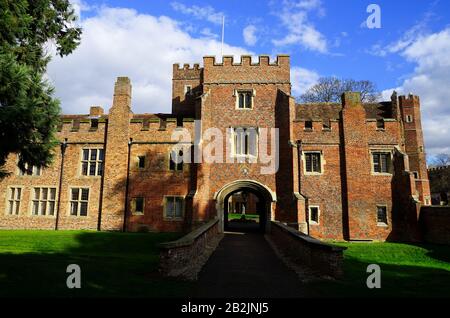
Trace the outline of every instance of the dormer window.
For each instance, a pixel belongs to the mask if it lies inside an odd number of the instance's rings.
[[[253,91],[249,90],[247,91],[238,91],[237,94],[237,108],[240,109],[252,109],[253,107]]]

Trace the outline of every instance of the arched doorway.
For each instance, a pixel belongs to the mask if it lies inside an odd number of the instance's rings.
[[[270,221],[274,219],[273,202],[276,202],[276,194],[271,189],[259,182],[252,180],[237,180],[224,186],[215,194],[214,198],[216,202],[216,208],[220,223],[220,228],[224,231],[227,225],[227,216],[229,209],[228,203],[229,199],[233,194],[240,193],[249,193],[256,196],[258,198],[256,207],[259,217],[260,230],[263,232],[268,232],[270,225]]]

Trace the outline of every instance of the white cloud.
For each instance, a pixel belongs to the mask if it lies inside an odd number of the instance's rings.
[[[209,6],[205,6],[203,7],[195,5],[189,7],[179,2],[172,2],[171,5],[174,10],[183,13],[183,14],[192,16],[197,19],[201,20],[205,20],[218,25],[222,24],[224,14],[221,12],[217,12],[213,7]]]
[[[133,86],[132,108],[135,113],[171,112],[171,87],[172,67],[173,63],[202,63],[202,56],[220,54],[221,43],[211,38],[195,38],[191,36],[174,20],[164,16],[158,17],[145,14],[140,14],[130,9],[102,7],[95,10],[96,15],[85,18],[81,21],[83,32],[80,46],[70,55],[64,58],[54,57],[48,68],[48,75],[56,89],[56,95],[62,100],[63,113],[87,113],[90,105],[102,105],[107,111],[112,101],[114,81],[117,76],[129,76]],[[230,55],[253,54],[245,49],[224,44],[224,54]]]
[[[252,25],[247,25],[243,30],[243,34],[244,40],[247,45],[252,46],[256,44],[258,40],[256,33],[257,29],[256,26]]]
[[[383,57],[387,56],[389,54],[400,53],[416,41],[420,37],[427,35],[428,24],[434,15],[431,9],[426,12],[420,21],[414,25],[409,29],[397,40],[387,45],[383,45],[379,43],[374,45],[368,50],[366,52],[372,55]],[[432,3],[432,8],[434,5]]]
[[[78,23],[83,18],[82,16],[82,12],[90,11],[94,9],[94,7],[93,6],[88,4],[84,1],[82,0],[70,0],[71,5],[73,8],[75,13],[78,18]]]
[[[317,72],[303,68],[299,67],[292,67],[291,70],[292,96],[297,97],[304,93],[308,89],[312,86],[317,83],[320,76]]]
[[[283,38],[271,40],[275,46],[300,45],[305,48],[313,51],[317,51],[323,53],[327,53],[327,41],[324,35],[318,31],[315,27],[309,20],[309,14],[313,11],[317,11],[319,16],[324,16],[325,13],[320,0],[305,0],[297,2],[288,0],[283,0],[281,12],[275,13],[280,19],[283,26],[287,29],[287,33]]]
[[[218,35],[212,32],[210,28],[204,28],[200,31],[200,35],[201,35],[206,38],[209,38],[214,39],[218,38]]]
[[[440,152],[445,152],[450,153],[450,61],[450,27],[439,32],[420,36],[403,48],[400,54],[408,61],[416,64],[414,73],[407,77],[397,89],[400,93],[407,94],[412,93],[420,96],[421,101],[422,119],[422,123],[427,150],[429,154],[434,155]],[[388,96],[392,90],[386,90],[384,95]]]

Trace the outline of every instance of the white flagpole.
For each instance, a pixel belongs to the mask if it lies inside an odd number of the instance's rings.
[[[225,17],[223,14],[222,25],[222,38],[221,53],[222,59],[223,61],[223,56],[224,40],[224,29],[225,21]]]

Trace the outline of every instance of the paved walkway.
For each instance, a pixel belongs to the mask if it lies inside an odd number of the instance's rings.
[[[261,233],[227,232],[216,250],[212,255],[201,271],[195,292],[195,297],[265,297],[269,298],[284,297],[300,297],[305,295],[301,283],[294,272],[287,267],[276,255]]]

